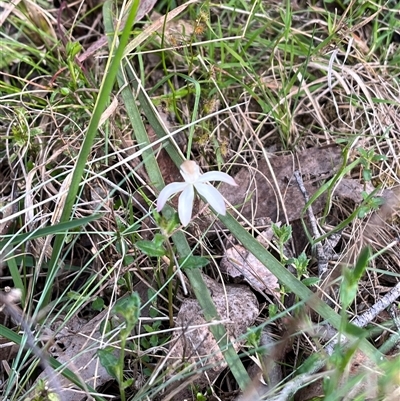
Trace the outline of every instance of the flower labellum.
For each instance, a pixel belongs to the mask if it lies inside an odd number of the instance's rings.
[[[182,192],[179,197],[178,206],[178,212],[181,223],[185,226],[191,221],[195,190],[203,197],[218,214],[225,215],[226,211],[225,202],[223,197],[217,189],[210,185],[210,181],[221,181],[237,187],[237,185],[233,178],[226,173],[215,171],[209,172],[202,174],[198,165],[195,161],[187,160],[181,164],[180,171],[185,181],[170,183],[161,191],[157,200],[157,211],[160,212],[169,198],[177,193]]]

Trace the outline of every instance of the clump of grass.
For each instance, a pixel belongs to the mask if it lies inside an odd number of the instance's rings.
[[[190,386],[192,372],[183,368],[172,381],[168,376],[168,340],[181,299],[181,280],[174,266],[185,264],[182,269],[208,320],[218,319],[196,263],[206,258],[217,261],[224,248],[210,227],[198,236],[181,228],[171,207],[161,217],[154,212],[153,202],[169,171],[160,170],[160,145],[167,150],[163,157],[178,166],[184,158],[196,160],[204,168],[229,169],[233,175],[241,165],[252,165],[267,152],[289,152],[335,143],[343,147],[353,168],[343,168],[334,179],[350,177],[386,190],[398,185],[398,97],[399,51],[395,41],[396,5],[353,1],[297,8],[289,2],[251,3],[234,0],[224,4],[188,3],[177,8],[161,1],[156,12],[175,9],[174,23],[161,19],[158,27],[150,19],[133,26],[138,1],[122,13],[109,2],[102,7],[51,9],[49,5],[23,2],[9,8],[1,30],[0,140],[1,284],[22,290],[21,308],[32,329],[37,326],[36,340],[39,344],[46,328],[54,338],[78,315],[88,320],[103,310],[110,311],[126,297],[141,291],[142,304],[133,323],[105,324],[99,349],[102,361],[116,380],[120,399],[153,399],[168,391],[173,380],[183,379]],[[279,361],[287,366],[282,383],[268,390],[267,399],[286,399],[313,379],[313,374],[324,366],[330,371],[322,386],[326,400],[340,399],[357,382],[366,383],[362,371],[347,375],[360,351],[377,360],[377,349],[389,331],[385,328],[372,336],[373,329],[356,328],[348,322],[382,297],[376,288],[393,287],[398,278],[398,257],[392,244],[398,235],[397,206],[389,208],[371,237],[366,219],[382,211],[381,200],[366,193],[361,207],[333,198],[319,221],[326,233],[342,230],[341,248],[336,266],[345,265],[339,288],[327,306],[301,280],[315,278],[315,258],[311,246],[292,259],[284,245],[289,239],[279,242],[279,262],[251,236],[259,231],[255,223],[244,229],[233,216],[219,217],[225,228],[281,280],[281,302],[269,302],[256,324],[271,326],[277,339],[276,348],[289,337],[292,344]],[[22,346],[7,360],[0,395],[12,400],[45,397],[42,382],[35,380],[41,368],[31,363],[36,357]],[[379,377],[374,383],[374,399],[385,399],[395,382],[396,356],[368,366]],[[321,339],[308,333],[317,327],[317,315],[353,341],[329,354]],[[229,342],[221,347],[233,376],[230,385],[245,391],[251,380]],[[26,334],[17,334],[19,322],[6,320],[0,326],[0,335],[17,344],[24,344]],[[90,44],[106,37],[108,42],[94,57],[81,61],[80,57]],[[393,327],[393,321],[381,313],[373,327]],[[195,387],[194,399],[206,399],[215,390]],[[127,353],[135,360],[136,382],[130,375]],[[358,257],[366,242],[373,253],[368,260]],[[210,329],[218,340],[225,336],[222,324]],[[65,368],[62,373],[80,387],[79,378]],[[121,14],[127,16],[125,27],[116,35]],[[281,263],[297,266],[297,276],[289,272]],[[293,321],[296,328],[287,334],[284,323]],[[142,332],[137,327],[139,316],[147,322]],[[149,137],[149,125],[156,132],[156,144]],[[326,290],[312,281],[311,289]],[[55,360],[49,359],[54,368],[60,368]],[[96,21],[104,20],[104,31]],[[312,238],[312,246],[323,238]],[[89,21],[98,31],[88,29]],[[124,348],[115,358],[116,348]]]

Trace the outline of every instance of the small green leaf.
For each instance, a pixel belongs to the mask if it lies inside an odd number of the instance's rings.
[[[105,319],[100,323],[99,332],[101,333],[105,333],[105,334],[110,332],[112,328],[111,322],[109,320]]]
[[[179,258],[178,262],[182,269],[190,269],[201,268],[207,266],[209,263],[209,259],[204,257],[192,255],[184,258]]]
[[[196,401],[207,401],[207,397],[202,394],[203,393],[197,393],[196,396]]]
[[[67,297],[71,300],[80,300],[82,299],[82,295],[78,292],[74,291],[70,291],[67,293]]]
[[[98,297],[92,302],[91,306],[93,310],[97,311],[101,311],[104,307],[105,304],[103,299],[99,297]]]
[[[387,156],[379,154],[375,154],[372,158],[371,160],[374,162],[384,161],[388,160]]]
[[[273,223],[272,225],[272,229],[275,236],[282,244],[284,244],[291,238],[292,232],[292,227],[289,225],[284,224],[280,227],[277,225]]]
[[[360,154],[360,155],[363,159],[367,159],[369,158],[368,155],[367,151],[362,148],[357,148],[357,149]]]
[[[170,234],[172,234],[180,224],[179,216],[178,213],[174,213],[171,219],[168,220],[166,227],[166,232]]]
[[[108,348],[98,350],[97,353],[98,356],[101,364],[106,370],[109,375],[118,380],[120,376],[119,375],[118,373],[120,369],[119,364],[119,360],[114,354],[114,349],[110,347],[106,347]]]
[[[297,258],[299,262],[301,265],[306,267],[308,264],[309,259],[307,257],[304,251],[297,257],[299,258]]]
[[[368,265],[370,251],[368,247],[362,250],[358,259],[355,267],[353,270],[347,269],[343,271],[343,280],[341,284],[340,291],[340,296],[342,304],[345,309],[349,306],[356,296],[358,288],[358,283],[365,271]]]
[[[368,246],[361,251],[361,252],[357,260],[356,265],[353,271],[353,275],[356,281],[357,280],[358,281],[362,276],[367,268],[370,254],[370,250]]]
[[[363,177],[363,180],[367,182],[371,181],[372,177],[371,170],[366,168],[365,168],[362,173]]]
[[[121,386],[123,390],[124,390],[132,386],[133,384],[133,380],[134,382],[133,378],[128,378],[130,379],[125,380],[122,384]]]
[[[343,280],[340,287],[340,297],[343,308],[347,309],[348,307],[353,301],[356,296],[358,287],[358,281],[355,280],[354,277],[349,269],[343,270]]]
[[[360,219],[364,218],[367,213],[368,213],[369,209],[369,208],[365,206],[361,206],[358,211],[357,215],[359,219]]]
[[[159,313],[157,309],[151,306],[149,310],[149,316],[152,318],[158,317],[159,315]]]
[[[125,256],[124,257],[123,262],[124,266],[128,266],[134,263],[136,259],[132,256],[131,255],[127,255]]]
[[[153,242],[155,246],[161,249],[165,249],[163,247],[163,245],[166,239],[165,236],[159,233],[156,233],[153,239]]]
[[[55,393],[51,392],[47,394],[48,401],[60,401],[60,397]]]
[[[148,339],[145,337],[144,336],[141,340],[141,345],[142,349],[146,349],[150,348],[150,344]]]
[[[145,324],[144,323],[143,328],[147,331],[145,332],[150,333],[154,332],[154,330],[152,326]]]
[[[163,233],[168,237],[170,237],[179,226],[180,224],[178,213],[174,212],[172,213],[166,212],[164,211],[162,217],[158,212],[154,211],[154,213],[155,219],[160,228],[161,232]]]
[[[308,287],[319,284],[320,279],[317,277],[309,277],[302,280],[301,281],[302,283]]]
[[[73,60],[76,55],[82,50],[82,45],[78,42],[68,42],[66,46],[66,49],[67,57],[69,60]]]
[[[262,327],[253,327],[255,326],[248,328],[247,329],[246,335],[247,339],[247,343],[255,348],[259,347],[261,338],[262,331]]]
[[[157,346],[159,341],[159,337],[156,335],[152,335],[151,337],[150,335],[150,339],[149,341],[152,347],[156,347]]]
[[[278,312],[278,308],[277,305],[273,304],[270,304],[268,307],[268,315],[270,319],[276,316],[277,312]]]
[[[63,96],[67,96],[71,93],[70,89],[66,87],[62,87],[61,89],[60,87],[60,92]]]
[[[166,251],[164,247],[152,241],[144,240],[140,240],[135,243],[135,244],[139,250],[140,250],[147,255],[151,257],[161,257],[165,255]]]
[[[297,257],[299,258],[294,258],[292,263],[294,264],[295,268],[297,271],[299,277],[300,277],[307,272],[307,268],[309,260],[306,255],[304,251]]]

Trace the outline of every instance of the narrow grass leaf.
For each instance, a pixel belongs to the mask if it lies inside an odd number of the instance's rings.
[[[93,215],[56,224],[52,226],[41,228],[31,233],[20,234],[10,237],[10,239],[3,239],[0,243],[0,249],[8,245],[18,244],[26,242],[26,241],[38,238],[45,237],[52,235],[62,235],[73,229],[84,226],[90,222],[98,219],[103,215],[99,214],[93,214]]]
[[[7,264],[11,274],[15,288],[17,288],[21,290],[21,303],[23,306],[25,302],[25,298],[26,290],[21,277],[16,260],[16,259],[12,257],[7,259]]]

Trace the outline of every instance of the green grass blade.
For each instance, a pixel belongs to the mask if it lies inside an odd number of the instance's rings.
[[[117,78],[125,108],[131,123],[134,128],[132,132],[136,139],[139,145],[139,148],[143,150],[142,157],[148,174],[152,185],[153,185],[157,188],[163,187],[163,183],[157,162],[152,149],[147,146],[151,143],[150,142],[134,97],[131,87],[127,84],[122,66],[118,71]],[[104,6],[104,22],[106,31],[113,31],[113,20],[111,6],[107,1]],[[112,48],[112,38],[109,36],[109,43],[110,51]]]
[[[85,166],[94,142],[101,116],[107,105],[123,55],[124,50],[129,40],[131,26],[134,22],[139,1],[135,0],[127,16],[126,24],[122,32],[119,45],[115,52],[109,59],[99,93],[82,147],[77,159],[70,186],[60,220],[62,222],[69,221],[74,204],[75,203]],[[66,233],[56,235],[50,262],[50,272],[48,276],[48,280],[54,280],[53,270],[57,268],[59,259],[64,242]],[[49,301],[51,296],[51,292],[44,292],[39,303],[43,302],[45,306]],[[112,0],[108,0],[103,7],[111,9]],[[115,35],[115,32],[107,32],[107,34]]]
[[[220,324],[218,325],[211,325],[210,330],[218,344],[231,371],[241,390],[247,389],[251,382],[248,374],[228,337],[224,326]],[[185,272],[191,284],[193,290],[198,301],[202,308],[205,319],[208,321],[219,319],[218,313],[216,309],[208,289],[201,275],[200,269],[187,269]]]
[[[7,259],[7,265],[11,274],[13,280],[14,286],[15,287],[21,290],[22,293],[21,298],[21,303],[23,307],[25,303],[25,287],[22,280],[18,267],[16,260],[14,257],[12,257]]]
[[[159,139],[163,139],[168,138],[168,132],[166,132],[162,123],[161,123],[156,110],[150,99],[147,94],[142,87],[138,85],[138,79],[132,68],[131,69],[129,65],[125,68],[134,91],[138,94],[138,98],[140,105],[150,124]],[[164,141],[163,145],[168,154],[177,167],[179,167],[183,160],[183,155],[180,150],[176,148],[170,139]],[[161,190],[163,187],[157,189]]]
[[[69,231],[74,229],[78,227],[84,226],[90,222],[100,218],[102,214],[93,214],[93,215],[82,218],[59,223],[55,225],[38,229],[31,233],[27,233],[10,236],[10,239],[3,239],[0,243],[0,248],[2,249],[9,245],[20,244],[33,239],[44,237],[51,235],[61,235],[65,234]]]

